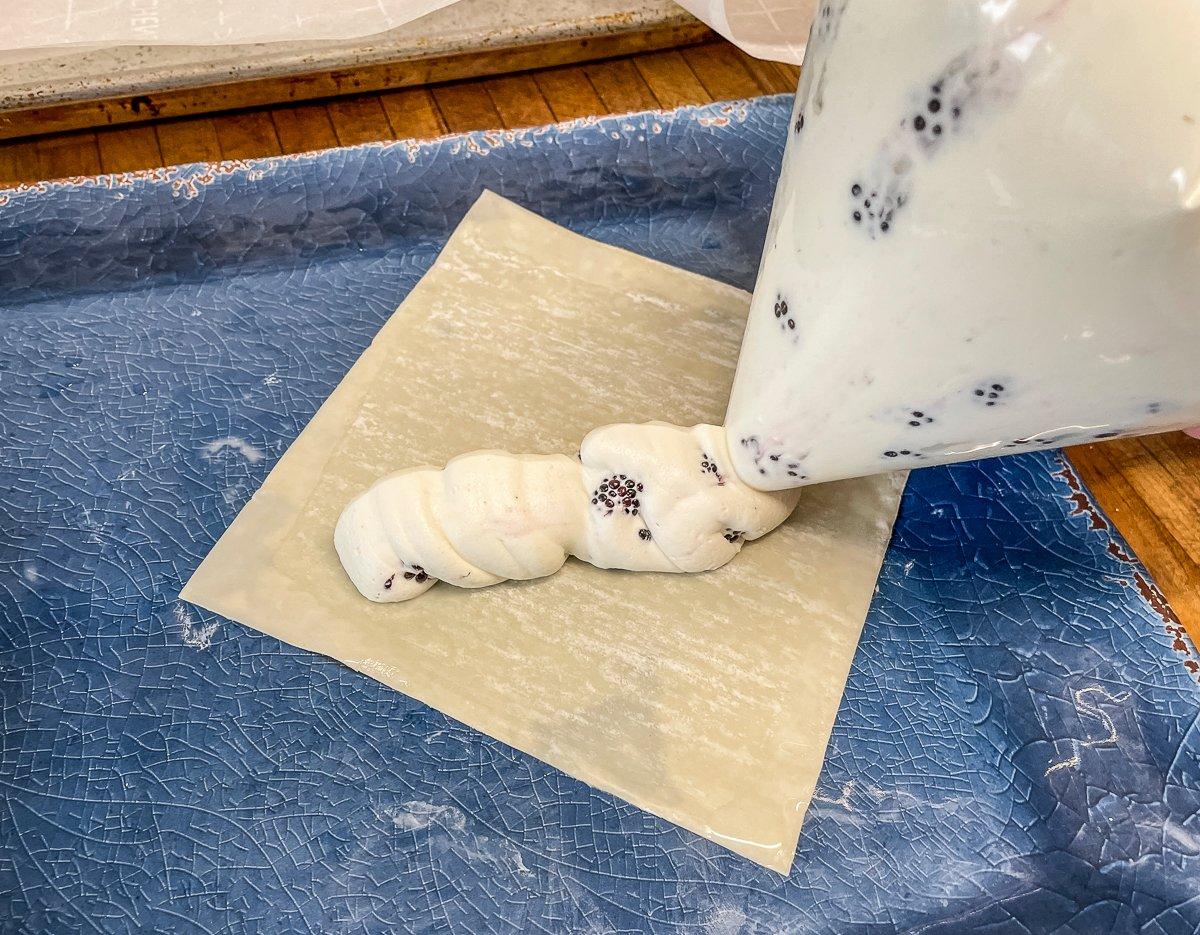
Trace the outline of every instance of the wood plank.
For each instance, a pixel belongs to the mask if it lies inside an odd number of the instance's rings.
[[[209,162],[218,161],[223,157],[215,126],[211,118],[202,117],[156,123],[155,128],[164,165],[176,165],[197,162]]]
[[[281,154],[282,150],[269,112],[259,110],[216,116],[213,120],[223,159],[248,159]]]
[[[283,154],[292,154],[335,147],[339,142],[325,104],[317,103],[274,108],[270,113]]]
[[[1189,553],[1159,516],[1161,500],[1147,501],[1139,492],[1136,470],[1131,473],[1128,464],[1128,450],[1121,444],[1111,442],[1073,447],[1068,452],[1071,461],[1099,504],[1145,566],[1195,644],[1200,644],[1200,555]],[[1196,527],[1195,514],[1190,526]]]
[[[534,80],[554,115],[556,120],[563,121],[604,113],[604,104],[581,67],[570,67],[545,70],[534,74]]]
[[[662,108],[667,109],[687,105],[709,103],[713,100],[679,51],[674,50],[637,57],[634,61],[636,69]]]
[[[1137,447],[1137,454],[1129,466],[1119,462],[1140,496],[1150,504],[1156,516],[1190,555],[1200,564],[1200,476],[1200,443],[1180,432],[1125,440],[1113,448],[1119,453]]]
[[[392,127],[377,95],[362,95],[329,101],[326,108],[339,144],[347,146],[393,138]]]
[[[499,128],[502,124],[492,98],[481,82],[466,82],[458,84],[439,86],[431,89],[435,105],[449,131],[454,133]]]
[[[682,56],[713,100],[726,100],[752,97],[761,94],[762,90],[756,80],[742,63],[734,47],[728,43],[709,43],[682,50]]]
[[[35,143],[31,141],[16,141],[0,145],[0,187],[7,187],[22,184],[31,184],[42,179]]]
[[[1188,554],[1195,555],[1200,562],[1200,472],[1200,443],[1180,433],[1115,440],[1100,446],[1087,446],[1088,449],[1102,448],[1108,460],[1128,481],[1141,499],[1150,505],[1156,518]]]
[[[739,62],[754,79],[761,93],[765,94],[790,93],[795,91],[797,82],[789,77],[773,62],[757,59],[740,50],[735,48],[734,52]]]
[[[501,121],[500,125],[507,129],[535,126],[553,122],[554,115],[533,78],[526,74],[486,80],[484,84]]]
[[[801,70],[800,66],[779,62],[771,62],[770,65],[780,74],[783,81],[787,86],[789,91],[794,92],[798,85]]]
[[[630,59],[617,59],[585,66],[584,71],[604,106],[611,113],[639,111],[658,107],[658,101]]]
[[[140,125],[97,131],[97,141],[102,171],[106,173],[117,173],[159,167],[164,163],[154,125]]]
[[[39,165],[40,177],[47,180],[100,174],[101,168],[95,133],[90,131],[38,138],[35,144]]]
[[[227,83],[100,100],[61,103],[0,113],[0,139],[94,127],[164,119],[296,101],[302,101],[519,72],[554,65],[582,62],[658,49],[673,48],[712,39],[712,32],[696,20],[595,37],[505,46],[413,60],[381,63],[357,68]]]
[[[395,139],[429,139],[444,135],[448,130],[428,88],[410,88],[380,94],[380,100],[391,125]]]
[[[1200,516],[1200,440],[1180,433],[1167,433],[1140,437],[1136,440],[1154,459],[1160,469],[1159,476],[1163,482],[1160,498],[1170,496],[1173,501],[1183,506],[1183,522],[1178,525],[1176,536],[1200,561],[1200,523],[1195,522]]]

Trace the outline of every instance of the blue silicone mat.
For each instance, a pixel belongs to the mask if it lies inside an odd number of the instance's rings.
[[[787,128],[790,97],[749,102],[271,160],[50,184],[0,195],[0,932],[292,932],[1069,933],[1122,932],[1173,935],[1200,930],[1200,690],[1196,655],[1152,583],[1062,459],[1048,452],[913,473],[790,877],[785,879],[544,766],[352,671],[176,601],[184,581],[422,272],[485,186],[586,235],[749,288],[753,281]]]

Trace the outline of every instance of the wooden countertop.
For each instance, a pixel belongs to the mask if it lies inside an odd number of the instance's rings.
[[[685,48],[619,57],[589,64],[538,69],[510,75],[341,97],[321,102],[255,108],[209,116],[152,122],[119,128],[27,137],[0,144],[0,186],[65,177],[124,171],[189,162],[276,155],[379,140],[434,137],[449,132],[521,127],[586,116],[701,103],[795,90],[798,69],[751,59],[727,43],[715,41]],[[1136,439],[1119,439],[1069,450],[1075,472],[1151,572],[1171,606],[1162,610],[1167,627],[1185,626],[1195,642],[1200,642],[1200,442],[1177,433]],[[1080,496],[1076,508],[1102,523]]]

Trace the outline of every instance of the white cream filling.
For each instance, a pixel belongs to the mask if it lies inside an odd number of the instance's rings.
[[[349,504],[338,519],[333,542],[344,569],[362,595],[375,602],[403,601],[419,596],[439,581],[467,588],[484,587],[510,579],[533,579],[556,573],[570,555],[600,567],[639,571],[700,572],[719,568],[737,555],[745,541],[757,539],[780,525],[795,507],[800,491],[761,492],[742,483],[733,471],[723,429],[709,424],[689,428],[659,423],[611,425],[594,430],[584,439],[577,459],[564,455],[516,455],[498,451],[476,451],[452,459],[444,469],[414,468],[385,477]]]

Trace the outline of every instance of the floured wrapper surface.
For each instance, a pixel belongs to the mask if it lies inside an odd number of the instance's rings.
[[[186,585],[182,598],[297,646],[325,654],[576,777],[782,873],[789,868],[894,520],[905,478],[891,475],[808,488],[793,518],[719,571],[694,576],[603,571],[572,560],[555,577],[471,591],[440,585],[408,604],[372,604],[359,595],[340,567],[331,541],[339,512],[353,497],[386,473],[482,448],[573,453],[588,430],[604,423],[661,420],[686,425],[721,421],[750,298],[745,292],[573,234],[495,195],[485,194],[472,208],[435,263],[300,435]]]

